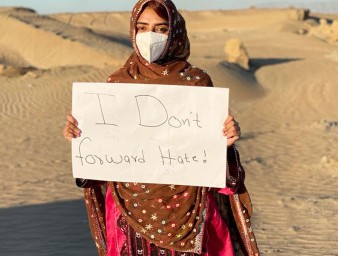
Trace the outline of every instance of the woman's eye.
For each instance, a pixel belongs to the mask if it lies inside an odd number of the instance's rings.
[[[140,32],[145,32],[146,31],[146,27],[144,26],[137,26],[137,31]]]
[[[168,32],[169,30],[170,29],[166,26],[162,26],[164,27],[156,27],[156,28],[155,32],[158,33],[163,33],[163,34]]]

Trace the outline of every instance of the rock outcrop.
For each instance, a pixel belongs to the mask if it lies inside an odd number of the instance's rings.
[[[309,23],[308,26],[309,35],[312,35],[322,40],[332,44],[333,43],[338,43],[338,20],[334,20],[330,21],[327,21],[329,20],[321,18],[318,25],[312,26]]]
[[[236,38],[233,38],[228,40],[225,44],[224,50],[226,57],[226,61],[230,63],[234,63],[246,70],[250,70],[250,59],[246,49],[243,43],[240,39]]]
[[[289,17],[294,20],[299,21],[303,21],[309,18],[310,10],[306,9],[297,9],[291,8],[287,10]]]

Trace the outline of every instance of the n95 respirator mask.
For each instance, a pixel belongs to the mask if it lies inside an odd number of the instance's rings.
[[[167,35],[153,32],[144,32],[142,33],[137,33],[136,38],[136,44],[140,54],[146,60],[150,63],[151,63],[159,59],[159,58],[165,49],[167,43],[168,37]]]

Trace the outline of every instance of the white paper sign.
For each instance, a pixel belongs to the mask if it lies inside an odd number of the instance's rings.
[[[73,83],[72,114],[77,119],[82,132],[81,137],[72,140],[72,152],[73,176],[78,178],[111,181],[185,185],[213,187],[225,187],[227,142],[226,138],[222,133],[223,124],[228,114],[228,106],[229,90],[224,88],[214,88],[187,86],[136,84],[80,83]]]

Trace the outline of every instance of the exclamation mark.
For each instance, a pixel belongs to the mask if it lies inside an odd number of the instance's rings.
[[[207,157],[206,152],[204,149],[204,157],[206,158]],[[206,163],[208,161],[205,159],[204,158],[203,163]]]

